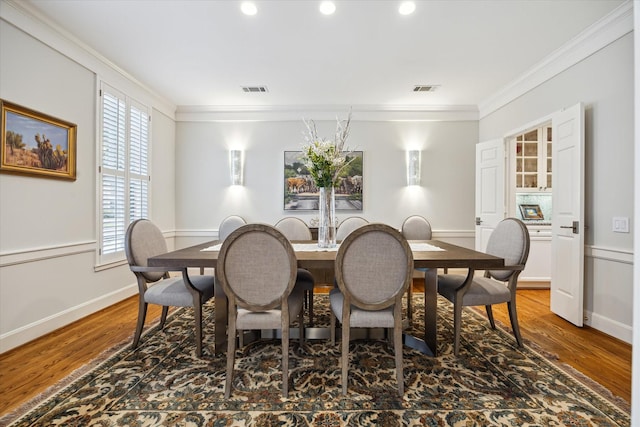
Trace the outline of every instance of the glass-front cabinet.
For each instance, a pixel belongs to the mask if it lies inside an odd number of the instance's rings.
[[[515,145],[515,182],[517,191],[540,191],[544,192],[551,191],[552,181],[552,128],[549,126],[544,126],[516,136]]]

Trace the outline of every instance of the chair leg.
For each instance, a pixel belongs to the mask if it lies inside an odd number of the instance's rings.
[[[226,370],[225,393],[225,398],[229,399],[231,390],[232,383],[235,358],[236,345],[236,335],[238,331],[236,331],[235,323],[235,319],[230,319],[228,330],[229,335],[227,341],[227,365]],[[239,330],[240,334],[243,332]]]
[[[413,317],[412,301],[413,297],[413,283],[411,282],[408,288],[407,295],[407,316],[410,323],[411,324]]]
[[[515,301],[507,302],[508,306],[508,309],[513,332],[519,347],[522,347],[522,338],[520,333],[518,320],[516,306]]]
[[[486,305],[485,307],[488,318],[492,329],[496,329],[491,305]]]
[[[400,397],[402,398],[404,394],[403,366],[403,357],[402,334],[402,322],[400,317],[400,320],[395,322],[396,324],[393,332],[394,336],[393,338],[394,344],[395,360],[396,370],[396,374],[398,386],[398,392]]]
[[[199,302],[194,308],[195,325],[196,337],[195,335],[196,343],[196,353],[197,357],[202,357],[202,306]]]
[[[283,384],[282,389],[283,397],[287,398],[288,394],[288,376],[289,346],[289,324],[285,325],[282,325],[282,378]]]
[[[313,317],[314,292],[312,287],[312,289],[308,291],[308,300],[309,298],[308,307],[310,323],[310,326],[313,326],[314,322]]]
[[[461,303],[456,302],[454,305],[454,356],[458,356],[460,341],[461,323],[462,311],[463,307]]]
[[[305,340],[305,336],[304,315],[303,311],[301,310],[298,316],[299,331],[300,343],[301,346],[304,345]]]
[[[133,349],[137,348],[141,335],[144,325],[146,316],[147,308],[147,304],[144,300],[144,298],[141,294],[139,297],[139,308],[136,329],[132,346]]]
[[[161,330],[164,328],[168,312],[169,307],[167,306],[163,306],[159,325]]]
[[[342,369],[341,377],[342,385],[342,389],[343,395],[347,395],[348,377],[349,351],[350,329],[349,325],[342,323],[342,340],[341,344],[342,348],[342,361],[341,359]]]
[[[330,341],[332,346],[335,345],[335,335],[336,323],[336,319],[335,315],[331,310],[330,317]]]

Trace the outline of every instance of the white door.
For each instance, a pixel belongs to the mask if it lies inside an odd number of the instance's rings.
[[[505,216],[505,151],[503,139],[498,139],[480,143],[476,145],[476,197],[475,210],[476,214],[475,245],[476,250],[484,251],[489,237],[497,225]]]
[[[583,326],[584,241],[584,109],[582,104],[578,104],[554,114],[552,118],[553,136],[552,161],[553,165],[552,180],[553,203],[552,212],[552,247],[551,296],[550,309],[555,313],[578,326]]]

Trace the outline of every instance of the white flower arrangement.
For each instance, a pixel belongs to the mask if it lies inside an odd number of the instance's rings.
[[[329,188],[337,185],[339,176],[341,172],[353,159],[347,160],[347,156],[353,152],[344,146],[349,134],[349,129],[351,117],[351,113],[349,113],[348,118],[342,121],[337,118],[337,126],[335,135],[333,140],[329,140],[318,136],[316,126],[314,122],[310,120],[304,120],[307,130],[305,137],[306,142],[303,146],[303,156],[302,160],[309,171],[317,187],[322,187]]]

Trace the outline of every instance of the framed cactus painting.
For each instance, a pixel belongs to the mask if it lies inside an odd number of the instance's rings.
[[[76,180],[76,140],[77,126],[73,124],[0,99],[1,113],[1,132],[2,138],[0,172],[22,174],[51,178]]]

